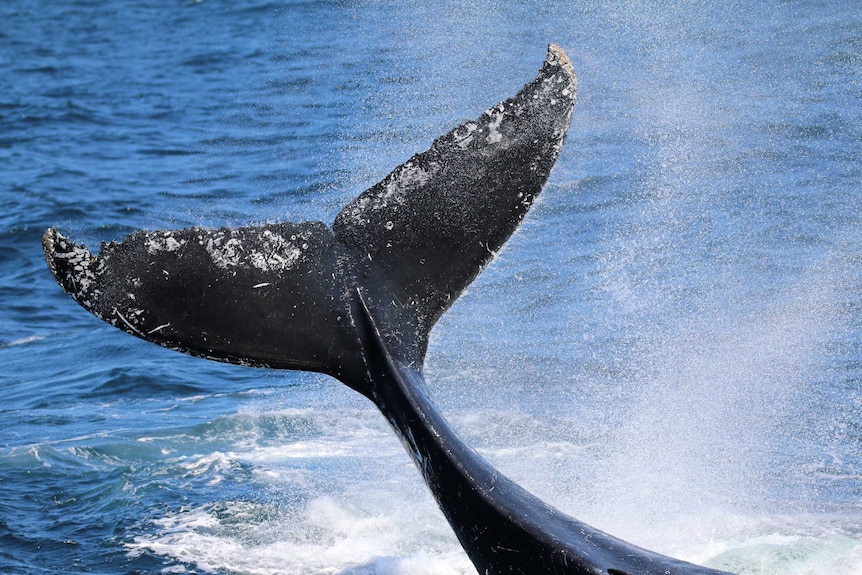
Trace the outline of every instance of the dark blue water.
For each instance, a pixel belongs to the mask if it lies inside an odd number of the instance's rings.
[[[376,411],[356,394],[323,376],[239,368],[182,356],[123,334],[85,313],[54,284],[41,255],[40,236],[51,224],[93,247],[139,229],[332,218],[345,203],[447,130],[512,94],[538,71],[548,42],[560,43],[574,60],[580,91],[569,139],[542,198],[512,242],[435,328],[426,367],[434,395],[462,435],[506,473],[553,504],[599,528],[665,553],[750,575],[858,575],[862,570],[862,14],[854,2],[625,3],[382,2],[30,2],[10,0],[0,10],[0,573],[464,574],[474,572],[402,449]]]

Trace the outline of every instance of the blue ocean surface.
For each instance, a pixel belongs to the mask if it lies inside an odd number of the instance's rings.
[[[547,44],[557,42],[570,54],[580,82],[567,144],[539,201],[505,249],[441,320],[433,333],[425,370],[435,401],[467,442],[506,474],[553,505],[602,530],[663,553],[744,575],[859,575],[862,571],[862,13],[857,2],[600,2],[197,1],[7,0],[0,4],[0,574],[81,573],[117,574],[458,575],[475,572],[403,449],[371,403],[327,376],[229,366],[181,355],[124,334],[80,309],[53,281],[43,259],[40,237],[49,225],[94,248],[137,230],[315,220],[329,223],[347,202],[447,131],[513,94],[539,71]]]

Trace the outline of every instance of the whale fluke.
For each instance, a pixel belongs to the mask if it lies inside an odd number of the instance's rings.
[[[163,346],[210,359],[266,367],[324,372],[367,394],[361,348],[356,340],[351,285],[363,285],[372,304],[400,325],[387,331],[388,336],[408,338],[412,364],[421,366],[430,328],[511,235],[546,181],[564,141],[575,96],[575,78],[566,54],[552,46],[540,74],[517,94],[436,140],[429,149],[414,156],[342,209],[331,230],[320,222],[284,223],[252,227],[141,232],[102,246],[98,257],[49,228],[42,241],[48,265],[62,287],[83,307],[120,329]]]
[[[567,55],[553,44],[538,75],[514,96],[449,132],[348,204],[337,216],[331,228],[320,222],[284,223],[217,229],[195,227],[171,231],[137,232],[120,241],[102,245],[97,256],[50,227],[42,238],[47,264],[61,287],[86,310],[128,333],[163,346],[203,358],[262,367],[314,371],[331,375],[375,402],[407,448],[472,562],[481,574],[717,575],[721,572],[679,561],[633,546],[558,512],[500,474],[458,438],[431,402],[421,371],[429,334],[437,320],[490,261],[520,223],[547,180],[565,140],[576,95],[576,79]]]

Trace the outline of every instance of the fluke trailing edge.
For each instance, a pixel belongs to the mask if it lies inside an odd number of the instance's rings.
[[[641,549],[588,526],[548,506],[496,471],[458,438],[430,400],[421,371],[430,330],[440,316],[479,273],[517,227],[545,183],[563,145],[575,98],[576,80],[568,57],[553,44],[537,77],[514,96],[436,140],[428,151],[417,154],[344,208],[330,229],[321,222],[282,223],[251,227],[140,232],[103,246],[98,257],[49,228],[42,240],[47,262],[58,283],[84,308],[122,330],[160,345],[204,358],[257,366],[315,371],[331,375],[372,400],[389,421],[418,466],[444,514],[480,574],[713,575],[720,573]]]

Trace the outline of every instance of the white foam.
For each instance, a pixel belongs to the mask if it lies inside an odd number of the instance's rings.
[[[4,345],[4,347],[11,347],[15,346],[22,345],[45,339],[45,336],[33,335],[22,338],[14,340]]]
[[[736,542],[728,541],[716,543],[712,562],[714,566],[734,572],[756,575],[856,575],[862,572],[862,539],[850,537],[842,534],[826,534],[818,536],[791,535],[775,532],[755,536]],[[809,527],[812,533],[819,531],[818,526],[814,525]]]
[[[224,500],[170,512],[159,519],[152,533],[137,536],[129,546],[130,553],[152,553],[205,570],[255,574],[400,575],[404,574],[471,575],[475,572],[413,466],[381,416],[370,406],[352,404],[331,409],[250,410],[216,420],[203,432],[208,441],[229,445],[198,454],[175,457],[167,462],[184,478],[210,485],[233,480],[252,481],[250,494],[266,494],[263,499]],[[640,544],[688,561],[753,575],[843,575],[859,573],[862,540],[845,519],[837,519],[837,527],[825,529],[821,517],[764,518],[707,496],[702,504],[685,509],[691,498],[674,503],[679,494],[672,481],[667,492],[654,491],[656,477],[644,475],[640,461],[631,461],[634,478],[629,482],[599,477],[608,446],[591,438],[548,434],[548,427],[566,427],[565,420],[551,420],[517,409],[495,411],[483,409],[447,414],[464,436],[505,473],[551,503],[589,523]],[[619,500],[620,494],[640,482],[647,486]]]
[[[209,442],[232,438],[230,448],[174,457],[166,462],[180,478],[211,484],[234,479],[249,481],[248,468],[255,493],[267,493],[264,502],[227,500],[174,511],[157,520],[154,532],[136,537],[129,547],[130,554],[149,552],[208,571],[226,571],[256,575],[287,574],[471,575],[475,572],[421,480],[419,474],[381,416],[370,406],[363,409],[316,410],[308,409],[287,409],[270,412],[248,411],[217,420],[203,432]],[[282,428],[294,430],[275,437]]]
[[[301,509],[284,511],[255,503],[232,501],[186,510],[166,516],[158,522],[158,531],[151,535],[137,537],[128,547],[132,555],[147,551],[210,571],[227,571],[252,575],[307,574],[467,575],[475,572],[431,502],[418,505],[400,489],[372,488],[362,485],[360,490],[314,498]]]

